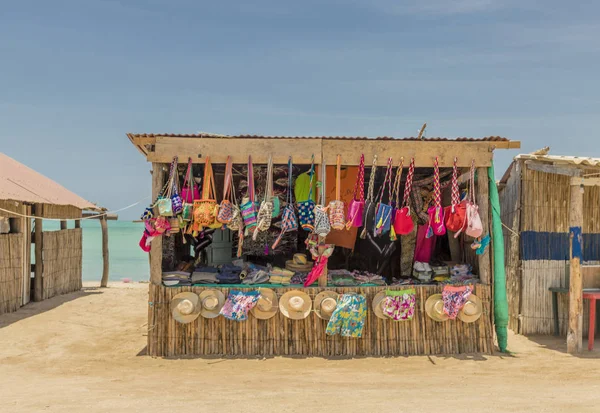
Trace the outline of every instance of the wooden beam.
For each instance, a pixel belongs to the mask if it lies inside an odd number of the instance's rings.
[[[570,188],[570,205],[569,214],[570,236],[570,275],[569,298],[569,320],[567,336],[567,351],[571,354],[579,353],[582,349],[583,313],[582,283],[581,264],[583,257],[583,236],[582,232],[583,218],[583,190],[580,186],[572,185]]]
[[[531,170],[548,173],[576,177],[581,175],[581,170],[575,167],[565,166],[558,166],[549,164],[545,164],[533,161],[527,160],[525,163],[526,167]]]
[[[43,220],[39,218],[35,218],[35,231],[34,235],[35,249],[35,262],[34,285],[34,301],[38,302],[43,300],[43,227]],[[34,216],[43,216],[43,204],[35,204],[34,209]]]
[[[151,242],[150,261],[150,283],[157,285],[161,285],[162,281],[162,237],[158,236]],[[165,177],[164,164],[160,163],[153,163],[152,172],[152,198],[153,200],[157,198],[160,191],[163,187],[165,183]]]
[[[104,288],[108,286],[109,274],[109,256],[108,233],[108,228],[106,216],[102,216],[100,220],[101,227],[102,233],[102,245],[103,267],[103,272],[100,287]]]
[[[484,235],[487,233],[491,237],[489,213],[490,213],[489,204],[490,204],[489,195],[489,182],[487,168],[477,168],[476,199],[479,209],[479,213],[484,231]],[[490,247],[488,247],[483,254],[476,256],[478,257],[479,273],[480,279],[483,284],[490,285],[492,280],[491,272]]]
[[[583,184],[585,186],[600,186],[600,178],[586,178],[576,177],[571,179],[571,185],[575,185],[580,186]]]

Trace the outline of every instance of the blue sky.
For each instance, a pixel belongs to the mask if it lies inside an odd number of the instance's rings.
[[[591,1],[395,0],[222,1],[166,0],[73,0],[35,1],[3,1],[0,16],[0,150],[54,179],[84,197],[114,210],[150,194],[149,166],[128,141],[125,132],[212,132],[234,134],[413,136],[424,121],[428,122],[427,136],[503,136],[522,141],[522,153],[550,145],[553,153],[600,157],[600,144],[596,135],[600,98],[600,18],[600,3]],[[501,174],[517,151],[497,151],[497,174]],[[130,220],[138,217],[141,206],[120,216]]]

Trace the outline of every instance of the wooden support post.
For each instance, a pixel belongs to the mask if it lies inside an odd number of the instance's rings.
[[[582,232],[583,218],[583,186],[578,185],[573,182],[570,188],[570,207],[569,211],[570,241],[570,274],[569,297],[569,320],[567,336],[567,352],[573,355],[582,351],[583,310],[582,285],[581,262],[583,258],[583,236]]]
[[[318,281],[318,286],[322,288],[327,287],[328,279],[328,271],[327,266],[326,264],[321,275],[319,276]],[[325,246],[320,246],[325,243],[325,237],[319,237],[319,242],[318,251],[319,255],[322,255],[326,248]]]
[[[476,197],[476,201],[479,207],[479,213],[484,231],[484,237],[487,233],[491,237],[490,213],[489,204],[490,206],[489,191],[489,182],[487,168],[481,167],[477,169]],[[488,285],[492,282],[491,272],[490,247],[488,247],[482,255],[478,255],[479,276],[482,283]]]
[[[60,229],[62,230],[66,230],[67,228],[67,221],[65,220],[61,220],[60,223]]]
[[[109,278],[109,258],[108,235],[108,226],[106,216],[101,216],[100,221],[102,232],[102,245],[103,267],[103,272],[100,287],[107,287]]]
[[[163,241],[161,236],[157,236],[151,243],[150,260],[150,280],[152,284],[160,285],[162,281],[162,257]],[[165,183],[165,175],[162,163],[152,163],[152,200],[156,199],[160,191],[163,187]]]
[[[38,302],[43,300],[43,255],[42,251],[43,247],[43,220],[39,218],[35,218],[35,232],[34,236],[35,248],[35,261],[34,284],[34,301]],[[35,204],[34,211],[34,215],[37,217],[41,217],[43,214],[43,208],[42,204]]]

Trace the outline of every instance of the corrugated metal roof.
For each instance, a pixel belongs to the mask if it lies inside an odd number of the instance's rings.
[[[368,137],[331,136],[275,136],[253,135],[224,135],[208,133],[188,134],[181,134],[165,133],[151,134],[141,133],[141,134],[127,133],[129,139],[142,138],[171,137],[182,138],[213,138],[217,137],[228,138],[241,138],[264,139],[329,139],[352,140],[366,140],[370,139],[385,140],[397,140],[416,141],[420,139],[414,137],[410,137],[398,138],[385,136],[372,138]],[[497,141],[508,142],[508,138],[497,136],[490,136],[481,138],[463,137],[452,138],[438,137],[428,137],[421,139],[424,141]]]
[[[31,203],[38,203],[75,206],[80,209],[86,209],[99,210],[100,208],[82,198],[55,182],[32,169],[24,165],[0,152],[0,200],[7,200]]]
[[[583,166],[596,167],[600,167],[600,158],[584,157],[569,156],[551,155],[540,155],[524,154],[520,154],[515,157],[516,160],[532,160],[542,162],[557,164],[566,164]]]

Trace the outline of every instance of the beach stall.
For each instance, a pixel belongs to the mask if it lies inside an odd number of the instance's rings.
[[[58,295],[80,290],[82,285],[82,234],[79,221],[75,221],[74,228],[68,228],[68,220],[74,220],[82,217],[82,211],[100,211],[99,207],[83,199],[55,182],[0,152],[0,314],[13,312],[31,300],[41,301]],[[60,231],[44,231],[42,219],[60,219]],[[31,243],[36,244],[32,255]]]
[[[127,134],[129,140],[152,165],[152,202],[142,214],[145,225],[139,246],[150,253],[150,280],[148,310],[148,354],[152,356],[223,355],[259,356],[280,355],[309,356],[383,356],[428,354],[489,353],[493,351],[495,322],[501,350],[506,350],[506,300],[502,259],[491,257],[503,248],[497,202],[492,160],[494,150],[518,148],[521,143],[500,137],[476,138],[393,138],[232,136],[205,134]]]
[[[515,332],[526,335],[539,334],[568,335],[570,352],[581,348],[581,337],[588,334],[589,320],[589,306],[583,306],[583,293],[600,288],[600,197],[600,158],[549,155],[547,148],[531,154],[517,155],[499,183],[499,189],[505,240],[507,285],[509,309],[509,326]]]

